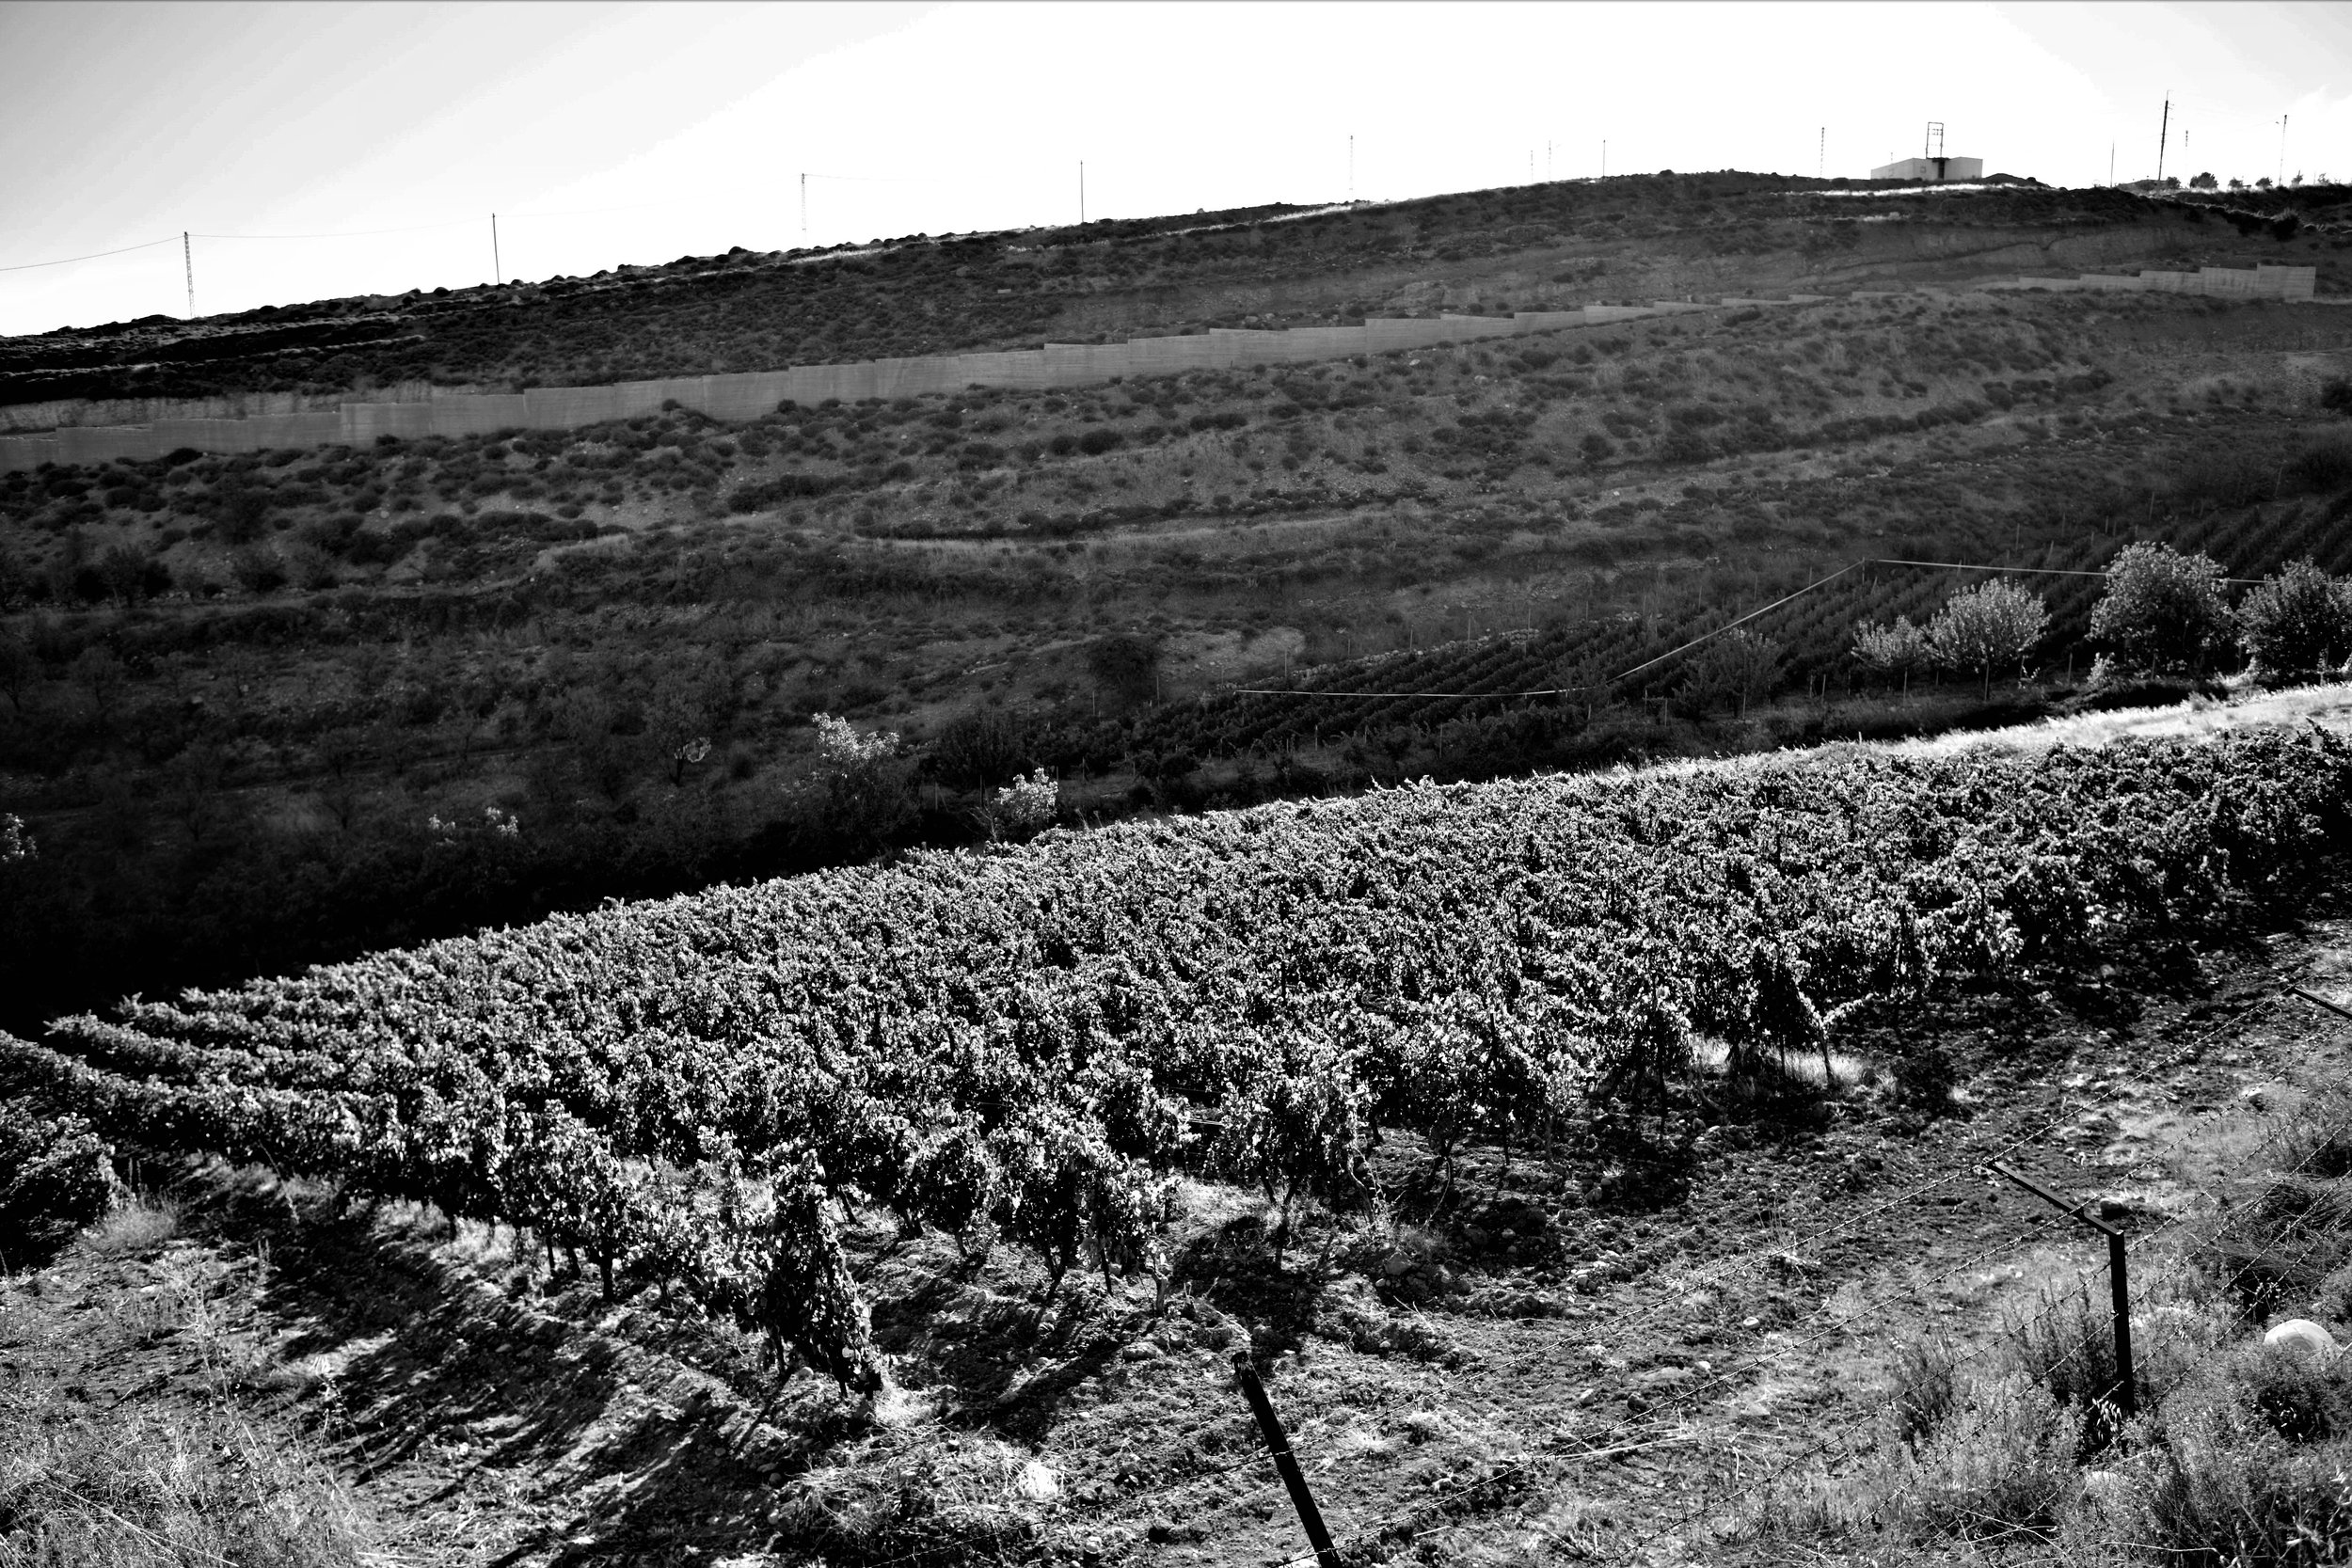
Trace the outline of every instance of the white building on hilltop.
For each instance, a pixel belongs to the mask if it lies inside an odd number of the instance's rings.
[[[1874,168],[1869,177],[1874,180],[1892,180],[1933,183],[1952,182],[1972,182],[1981,179],[1984,169],[1983,160],[1977,158],[1938,156],[1911,158]]]
[[[1945,156],[1943,122],[1928,122],[1923,156],[1893,162],[1871,170],[1872,180],[1892,180],[1933,183],[1977,181],[1982,177],[1984,165],[1982,159]]]

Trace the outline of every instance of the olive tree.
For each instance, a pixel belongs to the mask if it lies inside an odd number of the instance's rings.
[[[2291,562],[2255,587],[2238,611],[2242,642],[2249,658],[2265,678],[2287,678],[2339,668],[2352,653],[2352,583],[2334,579],[2309,559]]]
[[[1728,702],[1743,716],[1751,704],[1769,694],[1778,681],[1782,666],[1782,649],[1778,643],[1744,630],[1733,630],[1710,640],[1694,653],[1682,689],[1682,697],[1694,713],[1703,714],[1719,702]]]
[[[2134,673],[2201,673],[2216,654],[2232,645],[2235,635],[2234,617],[2224,596],[2221,568],[2202,554],[2184,554],[2166,545],[2142,541],[2124,547],[2109,565],[2107,591],[2091,610],[2090,637],[2106,650],[2117,668]]]
[[[2049,617],[2043,599],[2005,579],[1995,579],[1954,594],[1931,621],[1926,634],[1938,660],[1953,668],[1979,673],[1981,691],[1988,695],[1993,669],[2024,662],[2028,652],[2047,628]]]

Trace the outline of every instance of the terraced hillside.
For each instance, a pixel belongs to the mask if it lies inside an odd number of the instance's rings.
[[[1322,364],[784,410],[724,426],[678,408],[590,429],[46,468],[0,478],[0,806],[24,819],[39,856],[14,864],[0,918],[0,1022],[20,1028],[126,990],[160,990],[568,908],[992,832],[985,807],[1016,772],[1057,771],[1063,820],[1454,777],[1945,725],[1984,716],[1975,691],[1879,692],[1842,657],[1850,616],[1926,609],[1960,579],[1909,567],[1857,570],[1759,626],[1777,657],[1729,694],[1654,655],[1866,556],[2092,568],[2132,536],[2199,542],[2248,576],[2333,538],[2346,482],[2320,392],[2347,368],[2343,313],[2323,306],[1956,293],[1722,311]],[[1560,258],[1589,254],[1629,268],[1705,263],[1726,288],[2126,260],[2275,260],[2335,243],[2109,193],[1840,193],[1726,176],[1513,191],[1287,221],[1174,224],[1084,239],[1086,257],[1170,281],[1164,318],[1048,269],[1039,293],[1119,332],[1193,320],[1301,321],[1343,309],[1492,306],[1683,289],[1654,271],[1582,276]],[[812,720],[822,712],[902,740],[870,800],[827,771]],[[2003,712],[2064,699],[2085,596],[2053,578],[2059,634],[2036,654],[2042,685],[1995,696]],[[607,279],[606,302],[701,299],[687,269],[657,288]],[[2037,233],[2030,260],[1951,238],[1973,223],[1994,236]],[[1236,686],[1394,692],[1375,698],[1232,697]],[[1357,291],[1375,261],[1394,288]]]
[[[1333,210],[1262,210],[967,236],[915,236],[827,252],[748,252],[500,287],[317,302],[184,323],[164,318],[0,341],[0,405],[34,405],[8,421],[25,429],[55,422],[60,400],[184,399],[276,392],[333,396],[406,382],[490,391],[707,373],[1226,326],[1312,325],[1383,313],[1543,309],[1598,300],[1961,281],[2024,270],[2280,262],[2319,265],[2324,292],[2342,292],[2346,200],[2341,187],[2259,194],[2280,222],[2228,221],[2197,204],[2111,190],[2060,191],[2027,185],[1931,196],[1868,183],[1721,172],[1554,183]]]

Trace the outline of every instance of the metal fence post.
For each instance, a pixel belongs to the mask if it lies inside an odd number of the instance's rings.
[[[1319,1568],[1342,1568],[1340,1558],[1248,1353],[1241,1351],[1232,1357],[1236,1375],[1318,1560]]]
[[[2084,1212],[2089,1202],[2071,1204],[2007,1165],[1996,1162],[1986,1167],[2039,1197],[2069,1216],[2078,1220],[2105,1235],[2108,1243],[2114,1349],[2118,1379],[2114,1393],[2115,1403],[2127,1421],[2137,1414],[2136,1383],[2130,1330],[2125,1235],[2121,1229]]]

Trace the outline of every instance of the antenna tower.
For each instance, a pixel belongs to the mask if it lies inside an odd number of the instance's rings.
[[[2159,160],[2156,172],[2156,178],[2160,182],[2164,177],[2163,171],[2167,143],[2169,139],[2169,96],[2164,103],[2163,115],[2160,125]]]
[[[1931,161],[1942,158],[1944,154],[1945,128],[1943,122],[1927,121],[1923,156]]]
[[[496,215],[494,212],[490,216],[490,223],[494,252],[494,285],[502,284],[502,264],[500,259],[498,231]]]
[[[183,263],[185,268],[187,299],[187,314],[192,321],[195,316],[193,291],[192,247],[189,233],[183,230]]]

